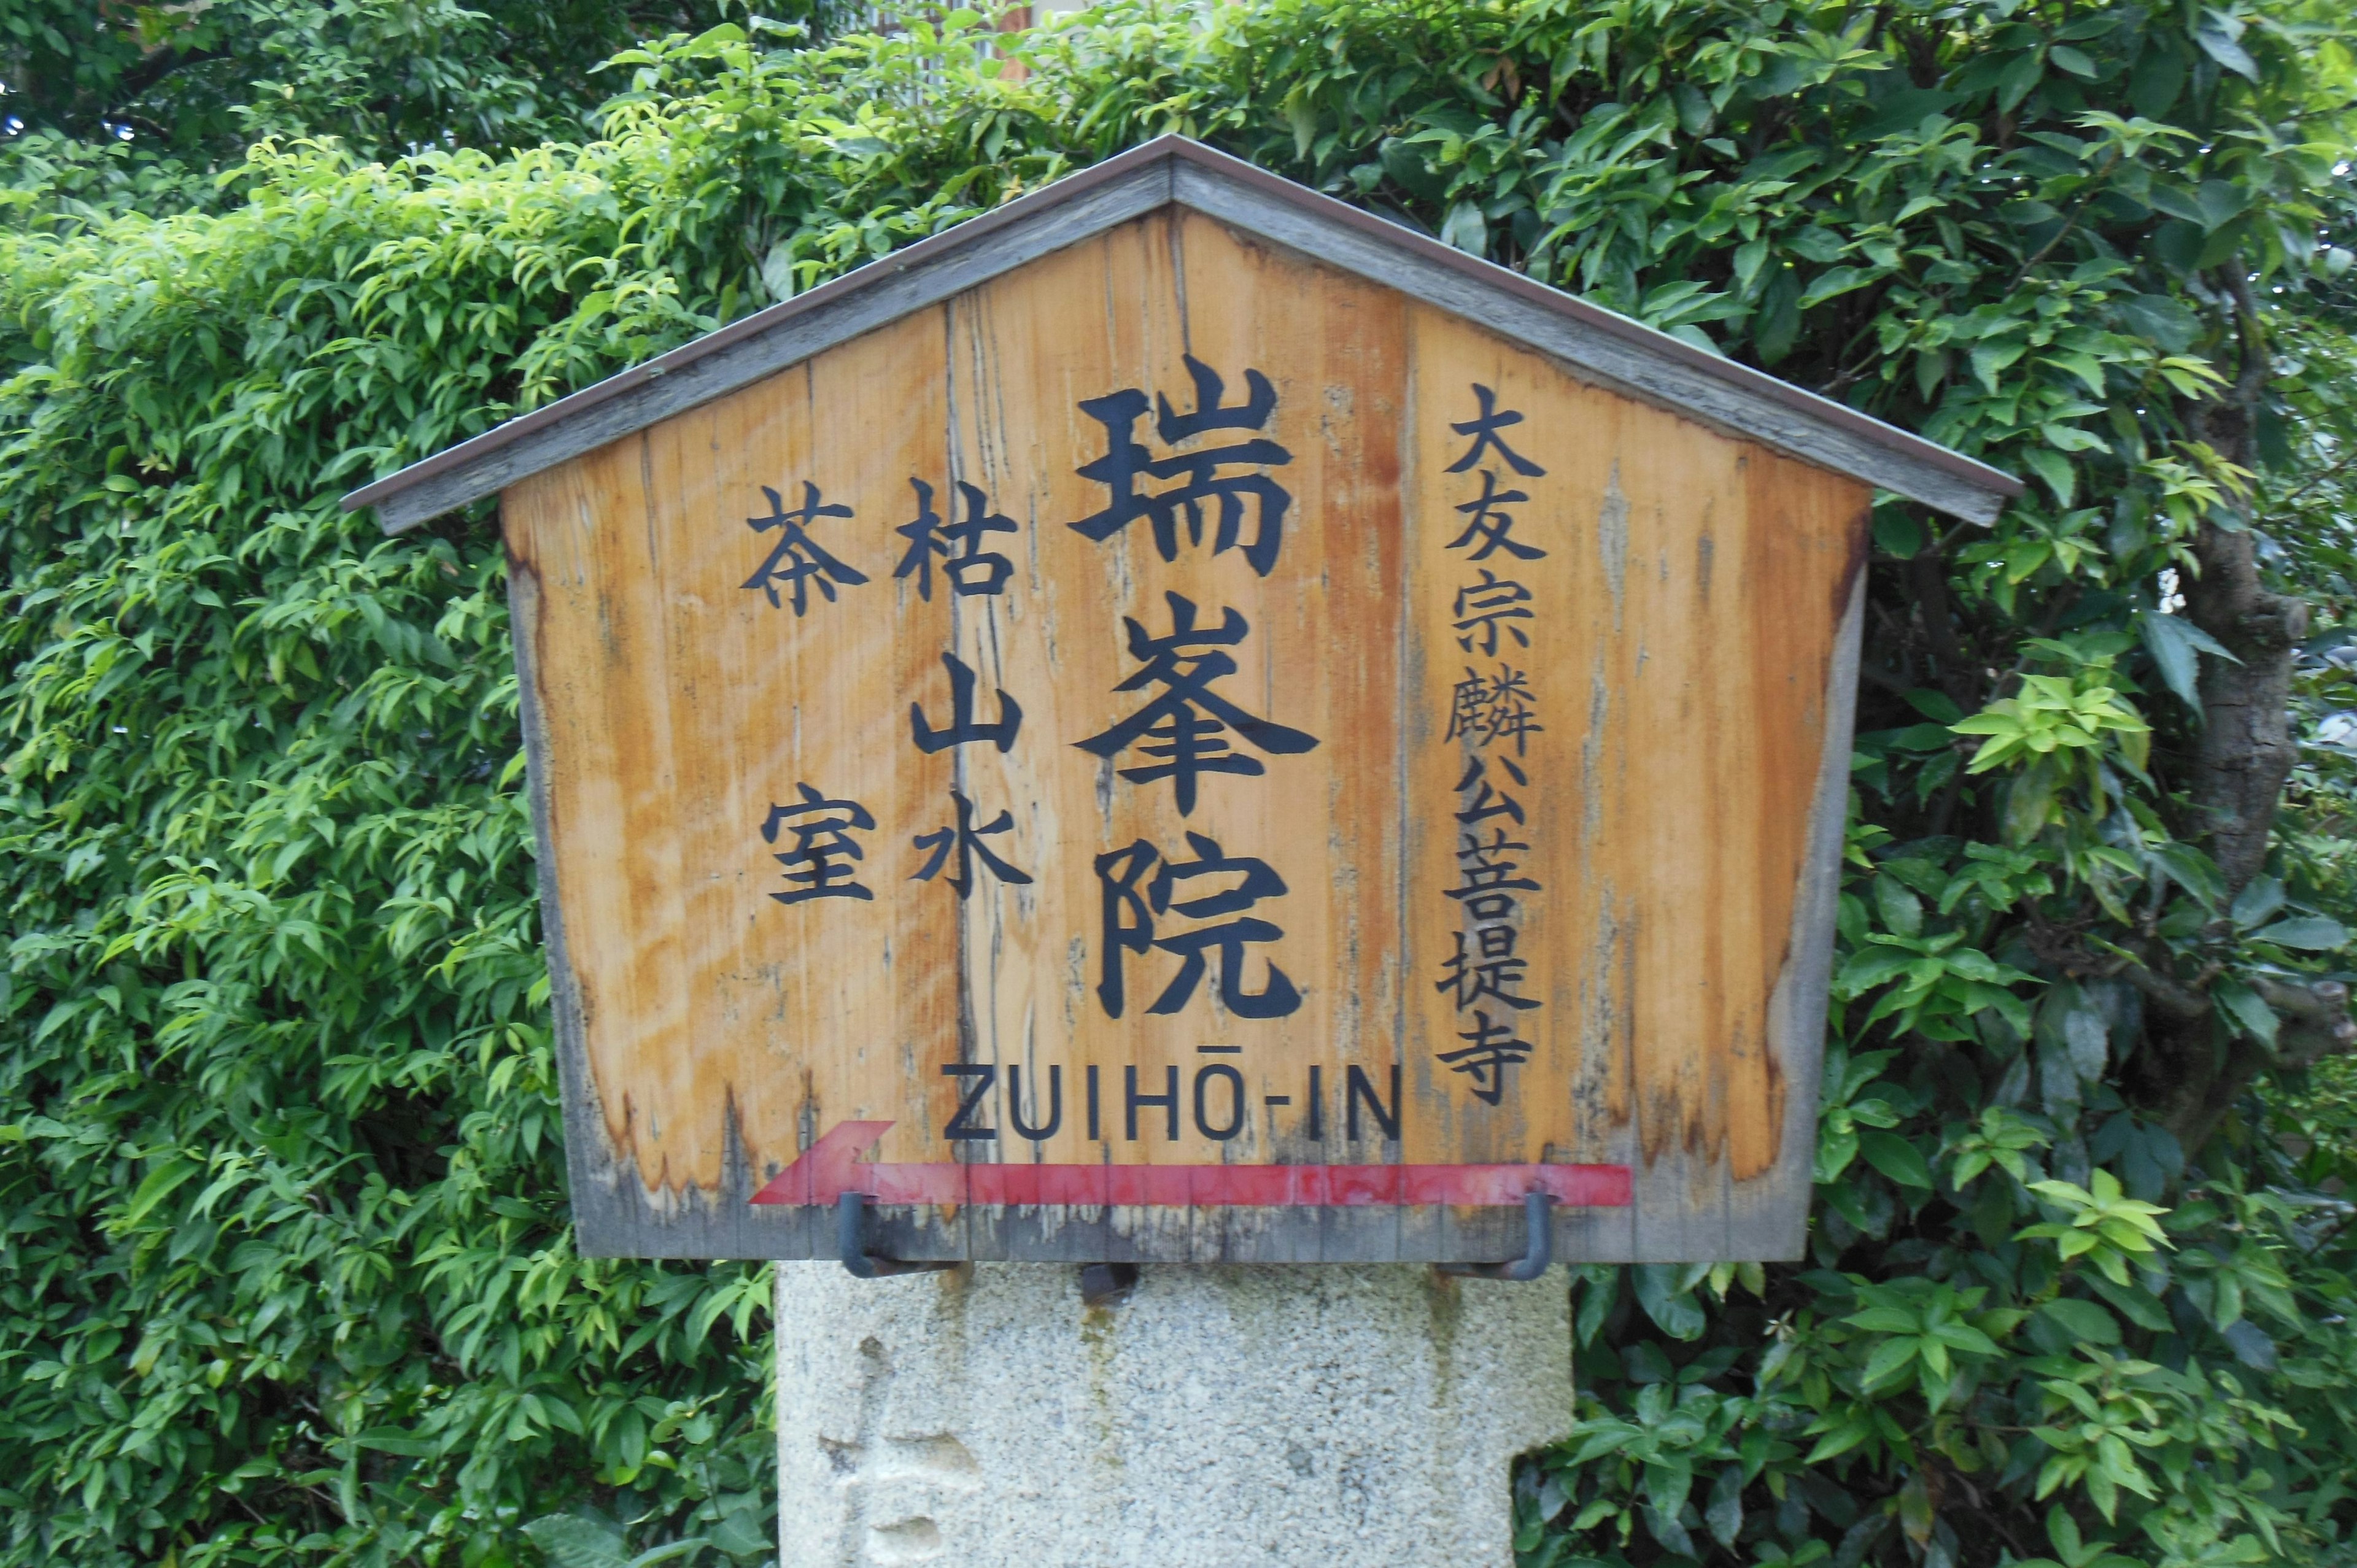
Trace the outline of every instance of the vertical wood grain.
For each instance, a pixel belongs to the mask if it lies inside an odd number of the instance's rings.
[[[1815,1040],[1781,1015],[1826,761],[1840,616],[1856,579],[1867,489],[1602,390],[1479,326],[1174,209],[1109,231],[510,489],[502,505],[513,560],[535,585],[525,639],[548,753],[536,782],[604,1133],[658,1214],[723,1188],[732,1147],[762,1176],[840,1120],[890,1120],[881,1160],[1135,1164],[1615,1162],[1638,1167],[1638,1208],[1561,1221],[1577,1256],[1704,1256],[1756,1244],[1754,1215],[1806,1202],[1806,1155],[1788,1136],[1789,1097]],[[1215,430],[1167,448],[1148,412],[1135,434],[1157,456],[1265,435],[1292,456],[1269,472],[1293,497],[1274,571],[1185,538],[1166,562],[1143,519],[1100,543],[1070,526],[1106,504],[1105,486],[1076,471],[1102,454],[1106,433],[1078,403],[1130,387],[1192,407],[1187,355],[1219,372],[1234,404],[1257,370],[1277,392],[1265,430]],[[1494,1255],[1518,1221],[1501,1213],[1117,1209],[1076,1204],[1024,1212],[898,1216],[905,1246],[942,1254],[1198,1259]],[[1179,964],[1169,952],[1128,955],[1125,1015],[1105,1015],[1097,858],[1140,841],[1184,861],[1190,832],[1273,867],[1288,890],[1250,909],[1285,934],[1245,949],[1247,991],[1280,966],[1303,994],[1289,1017],[1230,1016],[1215,957],[1185,1010],[1146,1012]],[[1257,757],[1262,776],[1205,775],[1194,811],[1077,746],[1156,695],[1115,690],[1137,670],[1124,625],[1168,633],[1173,592],[1249,625],[1221,692],[1253,714],[1318,737],[1308,753]],[[1473,1024],[1437,986],[1458,928],[1458,782],[1475,757],[1524,812],[1503,825],[1534,881],[1517,918],[1534,1008],[1508,1019],[1533,1048],[1492,1106],[1440,1059]],[[762,818],[804,782],[874,814],[858,879],[875,897],[791,903]],[[867,578],[794,614],[743,585],[775,537],[748,529],[768,485],[798,506],[806,478],[855,511],[813,536]],[[964,481],[1017,527],[985,542],[1015,564],[1003,594],[969,596],[898,577],[915,478],[950,523]],[[1523,419],[1501,434],[1544,475],[1497,470],[1531,560],[1455,546],[1480,472],[1453,472],[1480,383]],[[1504,666],[1530,681],[1540,727],[1519,751],[1448,736],[1450,689]],[[984,841],[1034,880],[917,881],[919,836],[952,823],[952,789],[1012,830]],[[1023,712],[1016,746],[918,750],[908,709],[948,722],[948,654],[977,675],[976,717],[996,720],[1002,688]],[[1468,650],[1459,596],[1485,567],[1528,590],[1527,639]],[[1402,1138],[1346,1140],[1345,1082],[1353,1067],[1385,1093],[1400,1072]],[[1223,1141],[1195,1129],[1191,1088],[1205,1068],[1233,1068],[1246,1088],[1244,1126]],[[1179,1137],[1125,1135],[1125,1069],[1155,1092],[1178,1070]],[[998,1069],[976,1118],[996,1139],[950,1143],[958,1063]],[[1007,1069],[1034,1122],[1060,1069],[1062,1118],[1052,1136],[1017,1137]],[[1325,1097],[1312,1141],[1305,1096],[1313,1066]],[[1085,1126],[1089,1069],[1099,1081],[1099,1137]]]

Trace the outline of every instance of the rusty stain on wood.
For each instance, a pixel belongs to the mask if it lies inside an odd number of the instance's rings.
[[[1826,768],[1846,758],[1846,714],[1831,706],[1866,536],[1867,486],[1583,381],[1553,360],[1403,295],[1178,209],[1163,209],[511,486],[501,506],[536,715],[536,804],[562,931],[572,1029],[606,1150],[654,1225],[760,1181],[839,1122],[890,1122],[877,1157],[902,1164],[1625,1163],[1639,1176],[1629,1219],[1566,1220],[1573,1256],[1656,1256],[1644,1230],[1663,1205],[1727,1218],[1744,1256],[1797,1251],[1810,1154],[1791,1135],[1791,1096],[1813,1091],[1815,1034],[1779,1023],[1811,877],[1833,874],[1817,821]],[[1105,452],[1106,428],[1078,406],[1119,388],[1192,405],[1189,356],[1224,377],[1230,403],[1244,401],[1246,367],[1268,378],[1275,407],[1264,435],[1291,456],[1267,469],[1293,502],[1265,575],[1243,549],[1214,550],[1215,503],[1198,543],[1182,522],[1174,560],[1134,522],[1102,543],[1069,526],[1106,506],[1107,487],[1078,472]],[[1265,861],[1286,889],[1253,908],[1283,938],[1243,948],[1245,993],[1298,986],[1299,1009],[1275,1018],[1235,1017],[1217,1002],[1221,959],[1185,1008],[1144,1010],[1173,981],[1175,954],[1125,953],[1128,1006],[1106,1015],[1103,886],[1096,862],[1136,843],[1168,863],[1224,854]],[[1317,746],[1286,755],[1231,739],[1262,776],[1206,772],[1193,811],[1079,747],[1144,702],[1125,622],[1163,637],[1185,601],[1246,628],[1221,688],[1242,706]],[[1130,1214],[1109,1229],[935,1212],[921,1222],[935,1255],[1438,1256],[1492,1245],[1480,1216],[1402,1216],[1395,1236],[1346,1235],[1323,1218]],[[1523,817],[1475,825],[1512,830],[1527,894],[1515,950],[1539,1005],[1511,1019],[1531,1048],[1495,1105],[1441,1058],[1461,1048],[1474,1016],[1444,984],[1471,762]],[[778,901],[791,888],[762,828],[807,785],[873,819],[856,867],[873,897]],[[963,515],[962,483],[1017,526],[985,537],[1012,567],[1003,593],[952,592],[896,575],[922,482],[944,520]],[[747,585],[772,542],[764,486],[798,507],[806,480],[851,516],[823,518],[811,536],[866,581],[812,578],[802,615]],[[977,863],[971,897],[915,879],[927,854],[913,842],[955,822],[954,790],[981,826],[1007,812],[1010,825],[982,841],[1033,879],[1006,881]],[[1519,671],[1538,728],[1477,747],[1451,736],[1452,693]],[[999,693],[1021,709],[1010,747],[911,744],[912,703],[936,726],[952,711],[949,656],[973,673],[976,717],[1000,715]],[[1495,551],[1475,565],[1462,537],[1484,466],[1522,496],[1510,536],[1539,556]],[[1502,435],[1540,475],[1490,456],[1459,467],[1479,386],[1523,417]],[[972,1121],[996,1135],[947,1137],[968,1080],[942,1067],[998,1069]],[[1526,617],[1481,620],[1483,572]],[[1129,1076],[1147,1103],[1130,1138]]]

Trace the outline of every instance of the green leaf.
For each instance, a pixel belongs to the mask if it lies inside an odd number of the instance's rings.
[[[1870,1307],[1845,1317],[1842,1321],[1853,1326],[1877,1333],[1914,1334],[1920,1331],[1922,1323],[1918,1316],[1898,1307],[1885,1305]]]
[[[1829,269],[1813,280],[1801,297],[1800,308],[1806,310],[1864,286],[1876,280],[1878,274],[1874,269],[1848,266],[1839,266]]]
[[[2237,896],[2230,910],[2231,918],[2236,926],[2247,930],[2261,926],[2280,909],[2286,902],[2286,891],[2280,879],[2266,875],[2253,878]]]
[[[1876,545],[1887,554],[1901,560],[1910,559],[1921,551],[1924,542],[1923,531],[1919,521],[1906,511],[1878,510],[1874,520],[1873,530]]]
[[[2216,909],[2224,897],[2225,883],[2215,864],[2203,853],[2179,842],[2158,845],[2151,851],[2154,860],[2183,888],[2209,909]]]
[[[1690,136],[1700,137],[1709,134],[1716,118],[1708,96],[1693,84],[1682,82],[1673,87],[1672,93],[1681,128]]]
[[[1911,1337],[1891,1339],[1875,1348],[1860,1374],[1863,1386],[1869,1390],[1887,1386],[1900,1378],[1917,1359],[1920,1341]]]
[[[2233,37],[2213,21],[2195,31],[2195,40],[2206,54],[2222,67],[2253,81],[2258,80],[2259,73],[2256,63]]]
[[[725,1509],[708,1533],[711,1545],[731,1556],[759,1556],[770,1553],[774,1549],[774,1520],[764,1519],[763,1498],[759,1493],[748,1494],[746,1508]]]
[[[2059,504],[2066,508],[2072,505],[2075,489],[2075,474],[2068,459],[2050,447],[2032,447],[2022,453],[2022,459],[2048,486],[2054,494]]]
[[[1637,1301],[1654,1324],[1674,1339],[1689,1340],[1700,1337],[1706,1326],[1705,1315],[1690,1291],[1678,1288],[1684,1266],[1675,1264],[1637,1264],[1630,1268]]]
[[[1986,342],[1975,346],[1971,352],[1970,360],[1973,371],[1986,391],[1994,396],[2000,392],[1999,374],[2021,358],[2027,350],[2027,344],[2017,342]]]
[[[1877,102],[1871,115],[1855,133],[1860,141],[1872,141],[1916,130],[1928,116],[1944,113],[1958,102],[1955,94],[1932,89],[1903,87]]]
[[[1916,961],[1916,954],[1902,948],[1877,945],[1860,950],[1846,962],[1837,980],[1838,987],[1844,994],[1856,995],[1886,983],[1904,971]]]
[[[205,1168],[201,1162],[175,1155],[154,1168],[140,1184],[116,1223],[119,1228],[127,1230],[137,1225],[166,1198]]]
[[[1742,1505],[1743,1474],[1741,1467],[1730,1465],[1721,1467],[1712,1487],[1708,1503],[1704,1511],[1704,1522],[1710,1534],[1722,1547],[1732,1549],[1741,1530],[1745,1511]]]
[[[2204,179],[2197,188],[2195,201],[2200,220],[2206,231],[2218,230],[2243,213],[2250,202],[2250,194],[2243,187],[2231,181],[2217,179]]]
[[[1926,688],[1917,688],[1905,693],[1905,699],[1911,707],[1933,723],[1953,725],[1966,717],[1956,701],[1946,693]]]
[[[1928,1189],[1935,1185],[1929,1165],[1911,1143],[1897,1133],[1867,1131],[1859,1135],[1859,1148],[1865,1158],[1886,1176],[1905,1186]]]
[[[2151,1293],[2132,1285],[2117,1285],[2099,1276],[2086,1278],[2084,1283],[2115,1309],[2138,1326],[2155,1333],[2173,1333],[2175,1326],[2166,1307]]]
[[[523,1525],[523,1533],[546,1554],[554,1568],[629,1568],[621,1531],[604,1522],[574,1514],[545,1516]]]
[[[2047,1302],[2039,1308],[2039,1315],[2053,1322],[2072,1341],[2093,1345],[2115,1345],[2121,1342],[2121,1332],[2116,1319],[2100,1305],[2077,1298],[2061,1297]]]
[[[1884,875],[1875,878],[1874,889],[1880,917],[1887,929],[1901,936],[1912,937],[1921,933],[1922,920],[1921,898],[1893,876]]]
[[[2276,1015],[2250,986],[2239,981],[2224,980],[2215,986],[2213,995],[2226,1014],[2242,1030],[2271,1048],[2276,1045],[2279,1026]]]
[[[2115,305],[2126,330],[2149,339],[2166,354],[2181,354],[2190,348],[2200,329],[2200,318],[2180,302],[2164,295],[2136,295],[2124,297]]]
[[[2323,951],[2338,950],[2349,944],[2349,932],[2338,921],[2321,916],[2304,916],[2279,920],[2255,932],[2253,940],[2301,950]]]
[[[2035,88],[2042,78],[2045,62],[2042,50],[2024,50],[2005,68],[1998,79],[1997,106],[2000,112],[2009,113],[2016,110]]]
[[[2056,67],[2084,79],[2093,80],[2101,73],[2093,59],[2083,51],[2064,44],[2057,44],[2049,49],[2048,58]]]
[[[2206,652],[2236,663],[2241,662],[2217,639],[2182,616],[2145,609],[2136,612],[2139,636],[2170,691],[2199,716],[2202,712],[2198,692],[2198,654]]]
[[[353,1446],[410,1457],[429,1457],[439,1452],[439,1445],[431,1441],[413,1435],[399,1428],[384,1427],[365,1431],[350,1439]]]
[[[1770,248],[1767,240],[1749,241],[1738,248],[1734,256],[1733,274],[1738,289],[1748,294],[1770,253]]]

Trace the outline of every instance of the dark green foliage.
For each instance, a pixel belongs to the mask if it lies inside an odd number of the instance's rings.
[[[495,537],[480,517],[389,543],[332,509],[343,488],[1162,129],[1182,129],[2026,473],[2036,488],[1986,532],[1889,503],[1878,512],[1848,888],[1809,1264],[1587,1271],[1577,1289],[1584,1393],[1577,1434],[1517,1481],[1526,1563],[2175,1564],[2351,1560],[2341,1455],[2357,1450],[2347,1183],[2357,1171],[2340,961],[2357,728],[2350,559],[2349,38],[2334,5],[1770,5],[1573,0],[1512,6],[1287,0],[1193,23],[1138,7],[1020,42],[1030,75],[999,75],[971,13],[813,50],[728,28],[628,53],[600,143],[365,167],[315,146],[257,151],[225,211],[0,238],[0,510],[8,555],[0,861],[14,943],[0,1040],[0,1472],[17,1491],[0,1562],[496,1561],[569,1544],[619,1554],[695,1535],[756,1555],[765,1453],[760,1271],[583,1263],[565,1240]],[[26,188],[39,211],[86,168]]]
[[[579,137],[590,130],[590,112],[612,91],[594,72],[610,54],[642,38],[712,26],[730,8],[726,0],[219,0],[199,5],[127,5],[101,0],[0,0],[0,177],[32,184],[62,164],[85,169],[108,206],[158,211],[155,186],[168,181],[177,201],[204,202],[212,172],[242,163],[246,145],[263,137],[333,137],[363,157],[393,157],[427,146],[503,147]],[[789,5],[771,14],[810,19],[818,5]]]

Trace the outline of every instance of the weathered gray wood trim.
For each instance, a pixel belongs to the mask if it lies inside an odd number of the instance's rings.
[[[1523,1216],[1515,1208],[1450,1209],[1432,1207],[1302,1209],[1255,1208],[1186,1209],[1022,1206],[1002,1209],[963,1208],[945,1222],[935,1209],[892,1205],[870,1210],[871,1251],[896,1258],[939,1262],[968,1262],[1347,1264],[1374,1262],[1501,1262],[1522,1254]],[[727,1203],[695,1192],[667,1214],[631,1204],[630,1186],[597,1188],[595,1208],[575,1192],[577,1245],[584,1256],[802,1261],[836,1258],[832,1209],[747,1207],[742,1220],[726,1215]],[[1624,1210],[1556,1209],[1554,1252],[1558,1262],[1631,1262]]]
[[[450,449],[455,461],[404,485],[405,470],[345,498],[347,510],[373,503],[386,532],[401,532],[503,489],[510,484],[717,398],[1043,256],[1168,204],[1169,166],[1158,162],[1104,183],[1023,223],[1001,226],[978,240],[923,255],[916,247],[836,280],[860,285],[823,296],[814,290],[807,305],[761,330],[672,364],[659,359],[633,372],[638,383],[569,410],[567,399],[539,413],[547,417],[520,435],[488,445],[469,457],[470,443]]]
[[[1803,460],[1869,481],[1949,515],[1985,524],[1996,517],[2005,494],[1904,449],[1917,439],[1868,417],[1827,403],[1823,412],[1799,405],[1800,389],[1775,382],[1778,395],[1662,352],[1657,349],[1464,271],[1216,170],[1182,163],[1176,171],[1176,200],[1244,231],[1414,297],[1551,355],[1585,380]],[[1879,428],[1869,433],[1855,427],[1863,421]]]
[[[349,493],[344,510],[373,505],[386,532],[400,532],[779,371],[1034,260],[1175,201],[1426,302],[1551,354],[1587,379],[1813,463],[1865,479],[1959,518],[1986,523],[2021,485],[2013,478],[1847,408],[1437,242],[1184,138],[1164,137],[945,231]]]
[[[1771,1042],[1788,1079],[1781,1158],[1770,1182],[1763,1184],[1751,1236],[1764,1251],[1738,1255],[1767,1260],[1800,1260],[1805,1256],[1807,1215],[1813,1190],[1813,1167],[1830,984],[1835,950],[1866,601],[1866,572],[1858,571],[1836,639],[1835,662],[1827,682],[1824,741],[1811,822],[1803,886],[1791,917],[1792,954],[1770,1001],[1770,1018],[1778,1033]]]

